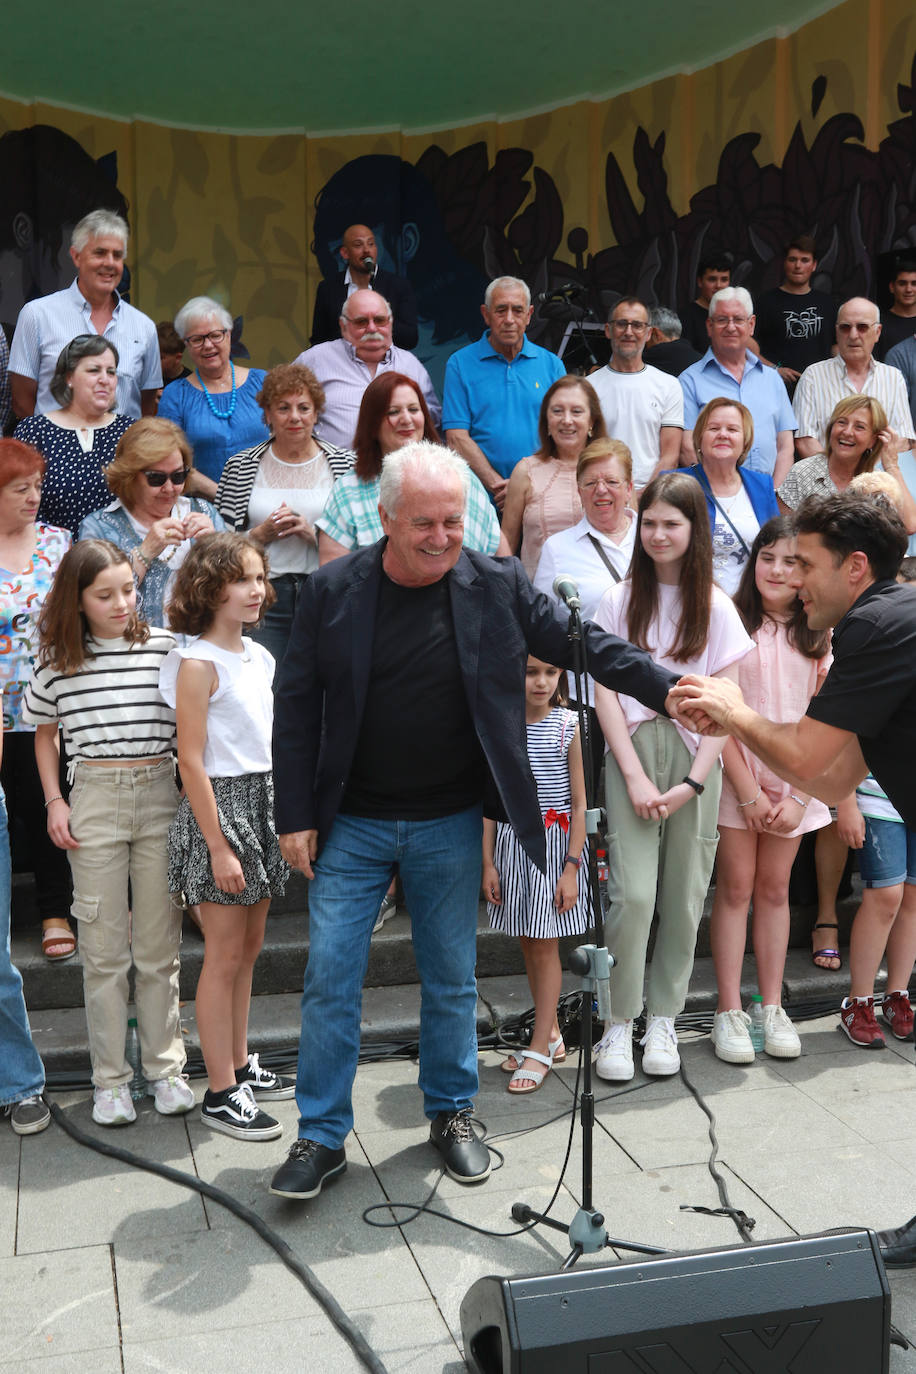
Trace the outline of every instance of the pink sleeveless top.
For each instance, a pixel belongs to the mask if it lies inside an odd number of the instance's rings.
[[[523,459],[531,485],[531,494],[523,512],[522,527],[521,561],[528,576],[533,579],[545,540],[551,535],[571,527],[581,519],[582,509],[578,493],[575,464],[566,463],[554,458],[543,460],[534,455]]]

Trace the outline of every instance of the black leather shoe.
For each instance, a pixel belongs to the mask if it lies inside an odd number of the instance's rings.
[[[332,1149],[310,1139],[298,1139],[290,1148],[287,1160],[280,1166],[269,1187],[270,1194],[292,1199],[303,1200],[317,1196],[326,1181],[344,1172],[347,1166],[345,1148]]]
[[[916,1265],[916,1215],[900,1227],[878,1232],[877,1237],[883,1261],[886,1267],[910,1267]]]
[[[452,1113],[441,1112],[431,1122],[430,1141],[441,1154],[448,1174],[461,1184],[474,1184],[484,1181],[491,1172],[490,1154],[486,1145],[476,1134],[471,1123],[472,1109],[466,1109]]]

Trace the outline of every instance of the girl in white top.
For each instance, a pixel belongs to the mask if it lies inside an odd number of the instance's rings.
[[[133,1071],[125,1056],[129,967],[134,960],[136,1005],[143,1071],[160,1114],[184,1113],[194,1105],[194,1095],[182,1073],[186,1058],[179,1026],[179,950],[182,907],[171,902],[167,876],[167,835],[178,801],[174,777],[174,715],[158,693],[159,667],[176,642],[169,632],[150,628],[137,615],[135,585],[127,553],[105,540],[78,541],[63,557],[39,622],[41,641],[39,660],[25,694],[23,716],[36,726],[36,758],[44,791],[50,838],[68,853],[74,880],[72,915],[78,921],[94,1091],[93,1120],[106,1126],[124,1125],[137,1119],[128,1086]],[[72,787],[68,804],[60,788],[59,728],[64,732]]]
[[[716,851],[722,738],[701,738],[628,697],[595,685],[596,710],[610,749],[606,769],[610,914],[607,931],[608,947],[618,962],[611,976],[612,1017],[598,1046],[597,1073],[614,1082],[633,1077],[632,1022],[642,1009],[647,942],[654,909],[659,913],[658,932],[646,990],[647,1029],[642,1041],[645,1073],[671,1075],[680,1068],[674,1019],[683,1008],[693,963],[696,935]],[[713,584],[711,538],[703,491],[696,481],[683,473],[661,474],[646,487],[640,502],[635,548],[628,579],[605,593],[594,618],[597,624],[648,650],[657,663],[676,672],[735,677],[734,666],[753,646],[730,599]]]
[[[248,1055],[247,1032],[253,966],[262,946],[270,897],[282,894],[288,874],[274,831],[271,756],[273,657],[242,630],[256,624],[273,597],[263,550],[247,535],[222,533],[203,537],[194,544],[176,577],[170,610],[172,624],[179,633],[200,636],[172,652],[161,666],[160,685],[165,700],[176,707],[179,768],[185,792],[169,836],[169,884],[199,908],[206,952],[196,994],[197,1023],[209,1084],[201,1110],[202,1119],[214,1128],[241,1139],[266,1140],[281,1134],[280,1124],[258,1108],[254,1094],[273,1099],[292,1096],[295,1085],[261,1068],[256,1055]]]

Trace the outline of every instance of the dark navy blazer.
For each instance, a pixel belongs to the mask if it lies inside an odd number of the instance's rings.
[[[346,789],[368,691],[385,540],[327,564],[311,576],[303,587],[288,647],[276,684],[274,731],[274,770],[278,834],[317,829],[319,851],[329,832]],[[573,666],[565,617],[548,597],[534,590],[517,558],[496,559],[465,549],[447,576],[459,661],[472,720],[508,817],[528,854],[543,869],[545,862],[544,828],[527,753],[525,719],[525,667],[528,653],[561,667]],[[607,687],[636,698],[663,715],[666,695],[677,679],[628,642],[584,622],[589,672]]]
[[[416,347],[418,340],[417,306],[412,286],[406,278],[378,268],[368,289],[374,289],[387,300],[393,312],[393,342],[396,347],[411,351]],[[334,341],[340,337],[339,319],[347,294],[344,272],[339,272],[331,279],[324,279],[319,283],[316,294],[310,342],[312,346],[325,341]]]

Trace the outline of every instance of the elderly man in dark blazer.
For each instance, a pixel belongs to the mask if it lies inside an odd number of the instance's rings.
[[[346,1167],[344,1141],[353,1123],[351,1091],[358,1059],[361,991],[377,909],[396,869],[403,884],[422,989],[419,1080],[431,1137],[452,1178],[474,1184],[489,1175],[489,1154],[469,1122],[477,1086],[475,955],[481,869],[482,801],[488,769],[522,845],[542,870],[545,863],[544,829],[526,749],[524,681],[527,653],[562,666],[572,666],[566,627],[549,598],[534,591],[516,559],[498,560],[461,550],[467,469],[458,454],[421,442],[386,458],[380,484],[380,512],[387,539],[325,566],[306,583],[276,690],[274,752],[277,827],[284,856],[311,879],[309,960],[305,979],[297,1088],[301,1135],[273,1180],[271,1193],[307,1199]],[[662,712],[675,678],[633,645],[585,624],[589,669],[596,679]]]
[[[384,296],[391,306],[393,319],[393,343],[398,349],[413,350],[418,342],[417,304],[412,286],[406,278],[378,267],[378,251],[376,241],[370,229],[364,225],[351,225],[345,231],[339,253],[346,266],[344,271],[319,283],[316,294],[310,340],[312,346],[339,338],[339,321],[343,306],[350,292],[357,289],[370,289]]]

